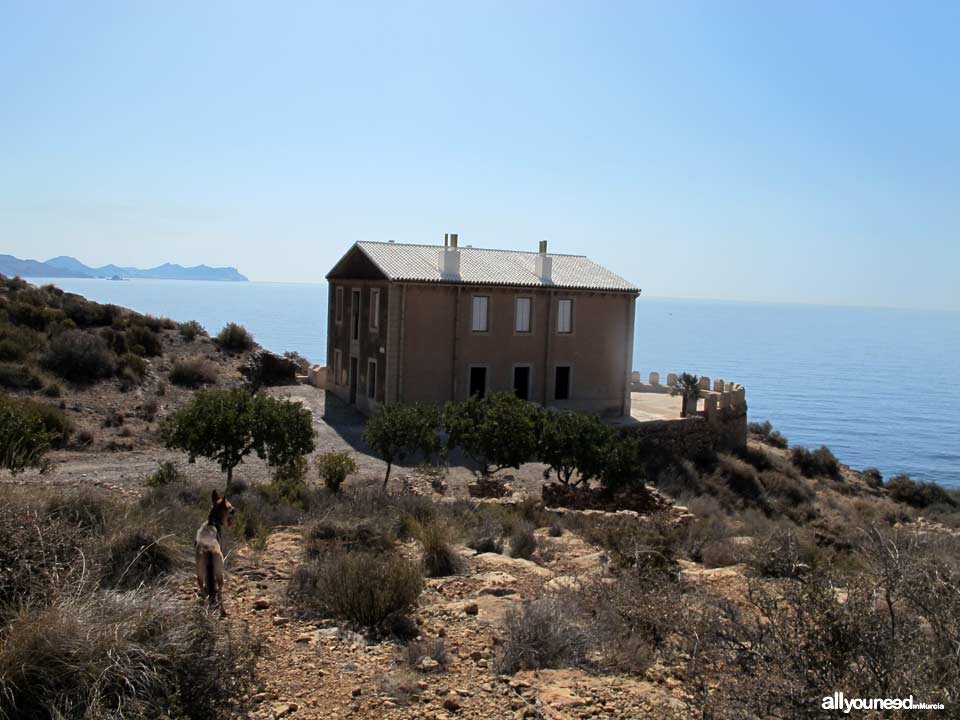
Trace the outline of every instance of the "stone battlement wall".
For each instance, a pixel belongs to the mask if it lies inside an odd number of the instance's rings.
[[[745,448],[747,433],[747,406],[744,386],[737,383],[718,378],[713,380],[707,376],[701,376],[696,410],[690,417],[675,421],[661,421],[671,423],[681,423],[677,427],[678,432],[704,433],[689,424],[683,425],[689,420],[699,417],[705,419],[709,430],[705,435],[710,436],[714,449]],[[665,385],[660,380],[660,372],[650,372],[645,384],[638,371],[633,371],[631,379],[631,392],[647,392],[668,393],[672,392],[678,377],[677,373],[667,373]]]

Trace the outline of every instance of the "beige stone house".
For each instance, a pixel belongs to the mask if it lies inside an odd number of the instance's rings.
[[[640,290],[614,273],[583,256],[547,254],[546,242],[540,243],[539,253],[459,247],[457,235],[448,235],[443,246],[369,242],[356,242],[330,272],[326,389],[367,414],[385,403],[438,403],[496,391],[514,391],[522,398],[545,405],[616,416],[629,415],[635,302]]]

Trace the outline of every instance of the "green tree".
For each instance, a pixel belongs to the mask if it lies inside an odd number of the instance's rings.
[[[481,466],[481,471],[485,476],[508,467],[518,468],[536,454],[540,423],[544,422],[541,408],[518,398],[512,393],[502,392],[488,395],[482,398],[475,396],[465,401],[448,403],[444,415],[444,422],[448,437],[448,447],[459,447]]]
[[[216,461],[222,472],[227,472],[227,489],[231,486],[233,470],[248,455],[258,449],[260,439],[255,431],[257,427],[254,395],[243,389],[219,389],[196,392],[191,402],[178,410],[163,423],[161,431],[162,438],[166,447],[186,451],[192,464],[200,456]]]
[[[610,429],[595,415],[564,411],[544,413],[537,456],[549,467],[543,474],[546,479],[551,471],[555,472],[559,481],[567,485],[574,473],[578,473],[578,484],[582,484],[599,475],[603,467],[606,448],[610,439]]]
[[[606,446],[604,460],[599,476],[602,485],[607,491],[612,492],[641,484],[644,472],[643,467],[643,445],[633,436],[620,437],[614,436]]]
[[[256,423],[254,433],[258,455],[264,458],[269,466],[283,472],[299,465],[303,458],[315,449],[315,433],[313,428],[312,413],[299,402],[259,394],[254,396],[254,412]]]
[[[234,468],[253,451],[280,475],[288,476],[302,465],[302,458],[314,449],[314,435],[311,412],[298,403],[249,392],[243,389],[217,389],[197,392],[191,402],[174,413],[162,426],[162,438],[167,447],[187,452],[191,463],[201,456],[216,461],[227,475],[227,489],[231,485]]]
[[[384,406],[381,411],[369,418],[363,436],[364,440],[387,464],[384,480],[384,488],[386,488],[393,463],[403,461],[409,454],[420,452],[429,457],[438,451],[441,447],[438,435],[441,416],[436,408],[429,406],[393,404]]]
[[[681,412],[681,417],[685,417],[696,412],[696,407],[700,389],[699,384],[700,380],[699,376],[684,372],[676,377],[674,385],[671,391],[671,396],[681,395],[682,399]]]
[[[349,475],[357,472],[358,466],[352,457],[346,453],[331,452],[320,455],[317,461],[318,474],[330,491],[335,494],[339,493],[342,484]]]

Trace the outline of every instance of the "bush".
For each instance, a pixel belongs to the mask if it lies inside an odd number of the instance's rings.
[[[12,390],[35,390],[40,389],[43,385],[42,379],[28,367],[23,365],[7,363],[0,363],[0,387],[6,388]]]
[[[309,527],[305,533],[304,552],[306,558],[315,559],[333,551],[359,551],[373,553],[383,553],[394,550],[396,543],[389,526],[374,519],[343,521],[324,519]]]
[[[173,462],[167,461],[161,461],[155,470],[148,475],[146,482],[149,487],[159,487],[182,481],[182,476],[178,468]]]
[[[146,375],[148,366],[145,360],[141,357],[132,353],[125,353],[119,357],[118,364],[118,370],[137,382],[142,381]]]
[[[203,357],[199,356],[176,361],[169,374],[169,381],[181,387],[196,388],[202,385],[209,385],[217,383],[217,367]]]
[[[235,323],[229,323],[217,334],[216,341],[220,348],[227,351],[238,352],[244,352],[252,350],[255,345],[253,336],[242,326]]]
[[[879,488],[883,486],[883,476],[881,471],[877,468],[870,467],[865,469],[861,472],[861,476],[864,482],[869,486],[873,488]]]
[[[133,353],[139,355],[151,357],[162,355],[163,351],[162,341],[161,337],[157,331],[145,325],[138,324],[134,324],[127,330],[126,335],[127,343]]]
[[[422,559],[425,572],[428,577],[443,577],[456,574],[462,571],[463,565],[462,559],[453,547],[454,537],[453,528],[442,519],[437,518],[429,522],[418,524],[416,535],[421,544],[423,551]]]
[[[51,436],[51,446],[61,448],[66,446],[74,430],[74,425],[64,412],[54,405],[44,402],[36,401],[29,398],[20,398],[14,401],[21,409],[24,414],[38,418],[42,426]]]
[[[517,525],[510,537],[510,556],[516,558],[530,559],[533,555],[537,548],[538,544],[531,525],[525,522]]]
[[[36,468],[44,471],[48,466],[45,456],[53,443],[60,440],[60,435],[47,429],[46,420],[21,401],[17,401],[0,392],[0,470],[9,470],[14,476],[29,468]],[[33,402],[32,407],[40,404]]]
[[[581,626],[572,619],[573,612],[567,603],[558,596],[547,596],[524,603],[520,609],[513,607],[508,610],[505,619],[505,629],[502,649],[496,660],[496,671],[501,674],[512,674],[523,669],[557,668],[575,666],[583,662],[589,647],[589,639]]]
[[[303,612],[309,615],[331,616],[351,621],[366,627],[375,627],[386,619],[391,613],[408,611],[418,599],[423,587],[422,573],[417,565],[394,553],[373,554],[365,552],[351,552],[335,551],[327,554],[314,563],[298,567],[291,578],[289,589],[291,600]]]
[[[43,718],[156,717],[180,717],[196,720],[234,717],[253,684],[256,650],[252,643],[242,641],[202,609],[190,609],[172,595],[154,590],[125,593],[101,592],[67,597],[49,606],[24,607],[6,630],[0,654],[0,717],[36,720]]]
[[[413,669],[421,669],[421,663],[427,657],[437,663],[437,670],[445,670],[449,664],[450,657],[441,638],[425,639],[407,644],[404,649],[404,660]]]
[[[889,497],[894,501],[906,504],[919,509],[924,509],[933,505],[943,505],[956,508],[957,503],[947,491],[937,484],[919,481],[915,481],[907,475],[901,474],[890,479],[886,485]]]
[[[762,422],[752,422],[748,423],[748,433],[755,436],[760,441],[777,448],[786,449],[788,445],[787,439],[779,432],[774,430],[771,421],[767,420]]]
[[[179,564],[178,554],[169,536],[158,536],[141,528],[126,529],[106,543],[102,552],[100,582],[102,587],[123,590],[130,590],[155,583],[172,572]]]
[[[348,475],[356,473],[358,469],[357,464],[349,454],[345,453],[330,452],[321,454],[317,460],[318,475],[332,493],[339,493],[342,485]]]
[[[840,478],[840,469],[839,462],[827,446],[824,445],[813,451],[808,450],[802,447],[792,447],[791,452],[791,460],[804,476],[812,478],[823,476],[834,478]]]
[[[113,375],[117,367],[116,357],[100,336],[78,330],[72,330],[60,334],[51,342],[48,351],[43,355],[42,362],[44,366],[66,379],[78,382],[90,382]]]
[[[199,322],[193,320],[179,324],[179,331],[182,338],[188,342],[192,342],[198,338],[207,335],[206,331]]]
[[[43,387],[42,391],[45,396],[51,398],[60,398],[63,393],[63,386],[54,380]]]
[[[310,363],[308,359],[296,351],[287,351],[283,353],[283,357],[287,358],[297,364],[299,370],[302,374],[306,374],[310,367]]]

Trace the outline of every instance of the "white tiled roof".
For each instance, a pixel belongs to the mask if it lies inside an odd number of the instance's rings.
[[[476,284],[566,288],[638,292],[638,288],[614,273],[584,256],[552,254],[552,282],[543,283],[534,270],[537,253],[529,252],[460,247],[460,278],[454,281],[442,277],[439,268],[439,252],[442,246],[361,241],[356,244],[379,268],[390,280],[422,282],[456,282]]]

